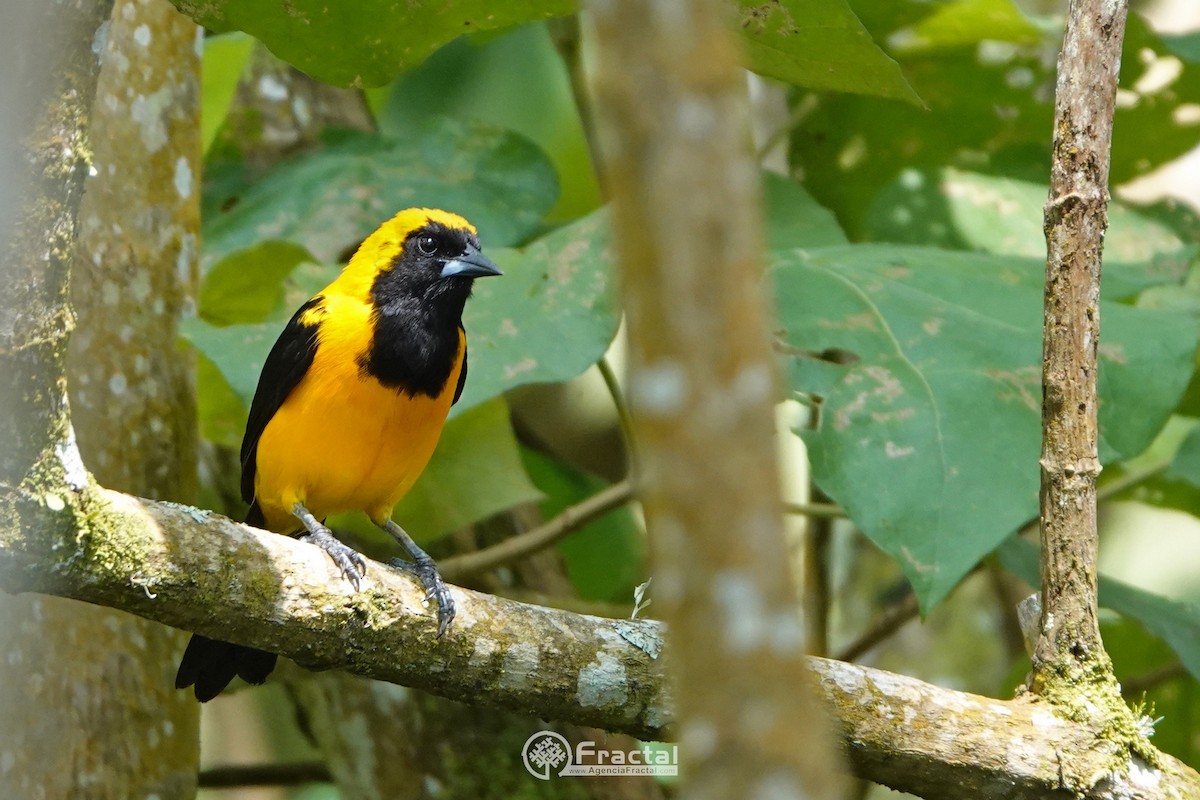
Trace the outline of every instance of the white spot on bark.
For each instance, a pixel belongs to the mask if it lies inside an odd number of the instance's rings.
[[[678,412],[684,405],[688,392],[686,375],[681,367],[672,363],[663,363],[658,365],[648,366],[635,372],[633,376],[633,387],[632,399],[638,410],[648,414],[665,416]]]
[[[133,37],[136,43],[143,47],[147,47],[151,41],[151,33],[149,28],[145,23],[137,27],[134,32]]]
[[[747,365],[740,371],[734,380],[731,390],[732,399],[740,405],[747,405],[759,402],[770,394],[772,386],[771,372],[765,364]]]
[[[88,474],[77,445],[76,438],[73,427],[68,425],[66,439],[57,443],[55,449],[56,455],[63,469],[66,482],[72,488],[78,491],[83,489],[87,485]]]
[[[538,668],[540,659],[538,646],[525,643],[518,643],[511,646],[505,654],[499,682],[500,687],[506,689],[516,689],[525,687]]]
[[[292,99],[292,112],[298,125],[302,128],[308,127],[311,121],[312,117],[310,106],[306,98],[298,95]]]
[[[628,700],[628,691],[626,687],[626,672],[622,663],[614,656],[605,652],[598,652],[596,658],[580,671],[577,684],[577,698],[582,707],[599,707],[613,705],[622,705]]]
[[[287,99],[288,95],[288,89],[286,85],[271,75],[263,75],[258,82],[258,89],[260,96],[267,100],[279,102]]]
[[[808,793],[803,791],[791,774],[780,769],[773,771],[760,779],[749,794],[753,800],[789,800],[808,796]]]
[[[1031,721],[1034,728],[1045,729],[1047,728],[1052,729],[1059,727],[1060,723],[1059,719],[1052,713],[1044,710],[1039,709],[1033,711],[1031,715]]]
[[[469,660],[469,665],[476,668],[481,667],[489,663],[493,655],[499,650],[499,646],[494,640],[484,637],[480,637],[475,640],[473,652]]]
[[[695,139],[702,139],[710,136],[716,124],[717,119],[713,110],[709,103],[697,97],[698,98],[689,98],[680,103],[677,114],[677,126],[682,135]]]
[[[705,759],[714,752],[718,743],[718,735],[715,726],[706,719],[693,719],[686,724],[682,730],[680,743],[689,757],[699,760]]]
[[[104,52],[108,37],[111,21],[105,20],[97,29],[93,37],[91,48],[93,54],[99,60]]]
[[[122,373],[116,373],[110,377],[108,384],[110,392],[114,395],[118,396],[124,394],[127,388],[127,380]]]
[[[140,127],[142,143],[149,154],[155,153],[167,144],[168,137],[164,120],[167,111],[171,108],[174,99],[171,90],[165,88],[153,93],[135,97],[130,107],[130,116]]]
[[[186,157],[180,156],[177,160],[175,165],[174,180],[174,186],[181,199],[185,199],[191,196],[193,189],[193,176],[190,164]]]
[[[765,642],[768,634],[767,626],[768,622],[761,593],[753,580],[746,576],[732,571],[722,571],[715,576],[713,583],[714,600],[721,613],[720,626],[726,642],[732,653],[744,653],[758,647]]]

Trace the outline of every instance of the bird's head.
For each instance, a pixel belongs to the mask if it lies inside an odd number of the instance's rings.
[[[403,211],[386,222],[365,241],[346,268],[347,277],[362,279],[368,285],[372,301],[378,308],[415,301],[425,304],[447,303],[460,306],[470,294],[474,278],[503,274],[501,270],[481,252],[477,230],[463,217],[437,209],[415,208]]]

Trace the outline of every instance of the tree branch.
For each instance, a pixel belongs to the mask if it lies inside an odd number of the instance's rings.
[[[664,625],[653,620],[611,620],[530,605],[454,587],[457,621],[440,641],[419,584],[405,573],[371,561],[362,592],[355,593],[321,550],[293,539],[256,530],[210,512],[91,487],[81,491],[28,485],[20,488],[0,486],[0,588],[7,591],[40,591],[116,608],[167,624],[275,650],[313,669],[339,668],[469,703],[515,709],[538,716],[661,740],[675,736],[676,706],[661,659]],[[1132,760],[1122,779],[1101,768],[1120,755],[1120,746],[1098,740],[1099,731],[1055,716],[1053,708],[1035,699],[1003,701],[946,690],[908,677],[815,657],[809,663],[840,728],[843,745],[858,776],[935,800],[959,798],[970,788],[980,797],[1032,798],[1052,795],[1061,780],[1082,798],[1200,797],[1200,776],[1168,757],[1155,754],[1157,769]]]
[[[545,548],[599,516],[629,501],[634,494],[630,480],[623,480],[604,489],[576,504],[565,509],[549,521],[527,532],[511,537],[485,549],[448,558],[439,563],[439,570],[446,580],[461,580],[512,562]]]
[[[1099,473],[1096,383],[1101,259],[1106,220],[1112,123],[1126,12],[1126,0],[1071,0],[1058,70],[1050,195],[1045,207],[1045,233],[1048,247],[1044,319],[1041,518],[1042,528],[1042,632],[1035,646],[1033,690],[1049,695],[1079,683],[1081,678],[1102,688],[1107,695],[1117,696],[1116,682],[1101,642],[1097,616],[1097,566],[1096,479]]]

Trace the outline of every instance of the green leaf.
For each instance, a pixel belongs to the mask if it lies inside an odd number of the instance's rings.
[[[196,360],[197,412],[201,436],[209,442],[233,449],[240,448],[249,407],[238,394],[233,391],[219,369],[202,352],[198,352]]]
[[[198,310],[201,318],[215,325],[264,322],[283,302],[283,282],[299,264],[314,261],[313,257],[301,246],[285,241],[267,241],[228,255],[212,267],[205,276],[199,294]]]
[[[598,360],[614,337],[618,320],[612,280],[612,260],[607,212],[600,211],[547,235],[522,250],[489,250],[489,254],[505,273],[503,277],[478,281],[463,318],[469,341],[469,375],[464,392],[455,409],[464,409],[509,389],[531,383],[561,382],[581,373]]]
[[[1035,44],[1041,39],[1041,31],[1009,0],[959,0],[940,5],[928,16],[911,26],[901,29],[891,36],[889,42],[899,52],[919,52],[942,48],[972,45],[983,40]]]
[[[178,9],[205,27],[216,32],[243,30],[261,41],[276,55],[323,82],[344,86],[379,86],[422,61],[437,48],[463,34],[504,28],[519,23],[572,13],[576,4],[570,0],[523,0],[501,3],[478,0],[356,0],[353,6],[332,4],[324,0],[290,0],[286,4],[273,0],[172,0]]]
[[[562,557],[572,584],[582,598],[595,601],[625,603],[631,602],[634,588],[644,580],[645,540],[635,513],[627,504],[597,518],[560,541],[557,548]],[[584,500],[605,488],[604,481],[575,469],[560,461],[527,448],[522,448],[522,458],[533,481],[545,496],[539,507],[544,519],[552,519],[568,507]]]
[[[921,107],[921,100],[906,80],[898,64],[878,47],[844,0],[775,0],[771,2],[737,0],[740,30],[748,67],[754,72],[799,86],[813,89],[855,93],[901,100]]]
[[[937,171],[906,170],[876,197],[866,219],[867,233],[874,240],[967,249],[1002,255],[1044,259],[1043,208],[1048,192],[1044,184],[947,168]],[[1103,288],[1107,297],[1126,297],[1156,284],[1180,281],[1196,252],[1195,245],[1187,244],[1168,226],[1115,201],[1109,204],[1109,226],[1105,238]]]
[[[798,247],[817,247],[848,243],[845,235],[831,212],[819,205],[809,192],[796,182],[772,172],[762,173],[767,246],[769,250],[783,250]]]
[[[202,152],[207,152],[213,142],[231,104],[243,69],[253,49],[254,39],[239,33],[205,36],[203,45],[201,110]]]
[[[502,398],[495,398],[458,415],[447,423],[431,461],[409,493],[396,508],[394,517],[415,539],[428,540],[444,533],[456,530],[520,504],[540,500],[543,494],[531,482],[526,472],[509,418],[507,405]]]
[[[1181,444],[1164,476],[1169,479],[1184,481],[1193,487],[1200,488],[1200,426],[1196,426],[1188,433]]]
[[[1101,575],[1099,579],[1099,604],[1137,621],[1146,629],[1170,645],[1190,673],[1200,680],[1200,605],[1176,601]],[[1013,536],[997,552],[1004,567],[1035,587],[1040,585],[1037,547],[1032,543]]]
[[[864,532],[900,562],[926,609],[937,602],[987,553],[1037,510],[1040,400],[1042,264],[1028,260],[907,247],[854,245],[778,254],[774,272],[784,343],[799,354],[838,349],[857,359],[844,366],[803,357],[792,358],[790,372],[793,389],[822,396],[819,428],[807,436],[815,481],[845,508]],[[1184,315],[1103,302],[1100,376],[1101,456],[1106,459],[1140,453],[1159,430],[1175,406],[1191,373],[1198,325]]]
[[[386,134],[402,133],[436,115],[488,124],[526,136],[546,153],[557,170],[562,193],[547,218],[561,223],[595,210],[600,204],[599,188],[585,133],[570,81],[570,75],[545,23],[530,23],[483,41],[483,37],[463,37],[438,50],[423,65],[400,76],[393,84],[378,115],[380,130]]]
[[[907,169],[936,169],[946,166],[1044,181],[1049,172],[1056,65],[1044,56],[1061,48],[1062,28],[1046,26],[1038,43],[999,42],[985,30],[978,30],[979,40],[958,46],[893,53],[928,110],[859,95],[814,95],[798,100],[811,108],[791,137],[790,162],[819,202],[833,211],[852,239],[864,238],[864,217],[879,191]],[[1116,186],[1172,160],[1196,146],[1195,110],[1200,101],[1200,65],[1186,62],[1178,72],[1163,68],[1177,58],[1137,14],[1129,14],[1112,153],[1111,182]],[[897,32],[928,17],[932,5],[924,0],[855,0],[855,9],[877,39],[892,41]],[[1157,77],[1177,75],[1165,84]]]
[[[463,215],[478,228],[485,247],[511,246],[530,234],[554,202],[558,189],[553,167],[537,147],[518,135],[480,125],[437,118],[400,137],[386,137],[348,132],[321,149],[282,163],[264,176],[220,172],[220,180],[206,186],[204,217],[204,258],[207,263],[267,239],[282,239],[301,244],[323,262],[336,262],[387,219],[404,208],[419,206],[443,208]]]
[[[180,334],[213,364],[247,410],[250,406],[266,356],[282,330],[285,322],[276,320],[255,324],[216,326],[199,319],[184,319],[180,325]]]

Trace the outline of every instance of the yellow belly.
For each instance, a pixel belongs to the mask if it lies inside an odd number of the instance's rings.
[[[449,411],[462,362],[464,343],[460,341],[460,359],[439,397],[410,396],[384,386],[362,372],[348,351],[354,343],[321,340],[312,366],[264,429],[257,450],[256,497],[270,530],[288,534],[303,529],[292,513],[293,504],[300,502],[320,520],[332,513],[362,510],[378,524],[389,518],[395,504],[405,495],[429,462]]]

